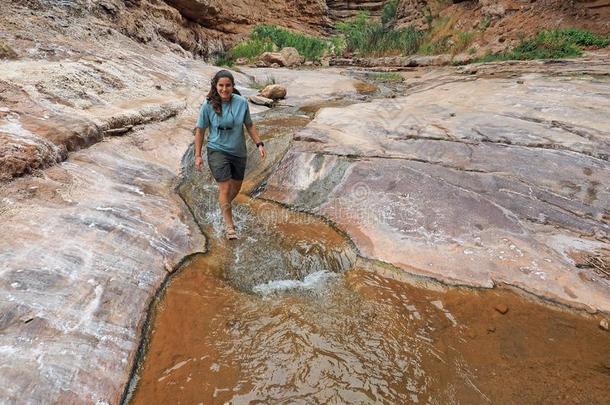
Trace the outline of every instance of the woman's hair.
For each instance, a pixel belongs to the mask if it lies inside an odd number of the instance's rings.
[[[231,72],[227,70],[221,70],[216,73],[211,82],[211,87],[209,92],[207,96],[207,100],[211,105],[214,111],[222,117],[222,103],[220,95],[217,90],[217,86],[218,82],[221,78],[229,78],[233,86],[233,93],[240,95],[242,94],[235,88],[235,83],[234,78]]]

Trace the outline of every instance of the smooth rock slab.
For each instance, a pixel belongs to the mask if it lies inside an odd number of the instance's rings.
[[[0,397],[3,401],[23,403],[117,402],[127,381],[139,340],[144,314],[153,295],[167,275],[186,254],[205,250],[205,241],[180,198],[174,192],[173,182],[182,152],[191,138],[187,131],[168,139],[166,134],[176,128],[168,123],[155,130],[148,126],[146,133],[134,133],[130,138],[112,139],[71,155],[69,160],[46,170],[38,177],[21,178],[5,185],[0,193],[0,211],[2,226],[0,238]]]
[[[610,202],[608,153],[610,149],[610,88],[606,82],[589,78],[547,77],[533,73],[520,79],[478,79],[474,81],[441,82],[406,97],[320,110],[314,121],[295,135],[295,143],[269,180],[263,196],[330,219],[353,239],[364,257],[385,261],[410,272],[443,280],[450,283],[489,287],[498,284],[510,284],[544,297],[579,307],[610,311],[610,281],[590,269],[578,269],[571,255],[576,251],[586,255],[604,254],[610,247]]]

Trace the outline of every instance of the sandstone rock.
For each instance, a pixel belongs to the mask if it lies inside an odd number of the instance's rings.
[[[276,84],[272,84],[267,86],[259,92],[261,96],[269,99],[276,100],[285,98],[288,90],[284,86]]]
[[[275,101],[272,99],[268,98],[258,95],[252,95],[248,97],[248,100],[254,104],[258,105],[262,105],[267,107],[271,107],[274,105]]]
[[[610,126],[610,95],[607,87],[594,81],[555,81],[542,76],[528,77],[526,85],[517,85],[513,79],[489,79],[459,82],[454,77],[435,80],[426,75],[425,85],[410,80],[411,95],[336,108],[325,108],[318,111],[315,119],[296,134],[294,145],[268,180],[262,196],[328,218],[349,235],[365,257],[375,258],[412,272],[450,282],[490,287],[499,282],[516,285],[536,294],[547,294],[555,300],[610,311],[610,293],[604,287],[581,280],[573,264],[564,259],[565,253],[577,245],[588,251],[607,246],[606,242],[593,240],[593,229],[610,232],[609,226],[601,220],[610,200],[610,192],[595,185],[592,199],[581,184],[603,184],[610,175],[608,133]],[[534,221],[542,214],[547,218],[544,225]],[[581,62],[566,62],[564,69],[572,65],[583,67]],[[585,62],[603,71],[609,68]],[[541,112],[536,106],[554,106]],[[541,65],[539,69],[560,69]]]
[[[464,64],[469,63],[473,60],[473,55],[465,52],[453,56],[452,61],[452,63],[460,64]]]
[[[445,54],[440,55],[418,56],[410,58],[410,62],[409,62],[408,66],[437,66],[446,65],[451,62],[451,55]]]
[[[17,53],[7,44],[1,39],[0,40],[0,59],[17,59],[18,57]]]
[[[501,303],[499,304],[498,304],[494,307],[496,311],[503,315],[507,313],[509,310],[508,306],[505,304]]]
[[[266,66],[270,66],[275,63],[279,65],[280,66],[286,66],[287,61],[283,58],[282,54],[275,52],[265,52],[259,57],[259,61],[263,62]]]
[[[610,331],[610,325],[607,319],[602,319],[601,321],[600,319],[599,327],[604,330],[606,331]]]
[[[290,67],[298,66],[303,62],[304,58],[299,54],[298,50],[292,47],[284,47],[280,52],[281,56],[285,61],[285,66]]]
[[[237,60],[236,58],[235,64],[240,65],[245,65],[249,63],[248,59],[246,58],[238,58]]]

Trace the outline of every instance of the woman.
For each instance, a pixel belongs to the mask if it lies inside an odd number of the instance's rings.
[[[240,191],[245,171],[247,155],[244,133],[243,129],[244,125],[263,159],[266,155],[264,145],[251,119],[247,100],[234,88],[234,76],[227,70],[219,70],[212,80],[211,87],[206,100],[201,107],[195,133],[195,164],[197,169],[201,171],[202,161],[201,153],[206,128],[209,128],[209,138],[207,144],[208,163],[212,174],[219,187],[219,202],[225,226],[226,238],[231,239],[237,239],[232,214],[231,203]]]

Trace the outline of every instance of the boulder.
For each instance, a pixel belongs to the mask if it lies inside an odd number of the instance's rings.
[[[275,63],[276,63],[280,66],[286,66],[287,63],[281,53],[275,52],[265,52],[259,57],[259,61],[264,62],[265,66],[269,66]]]
[[[268,107],[274,106],[273,105],[275,100],[258,95],[253,95],[248,97],[248,100],[254,104],[258,105],[262,105]]]
[[[260,91],[260,95],[264,97],[269,99],[276,100],[285,98],[287,92],[286,87],[277,84],[273,84],[265,87],[264,89]]]
[[[285,47],[279,52],[284,59],[287,67],[297,66],[302,64],[305,58],[301,56],[296,48],[290,47]]]

